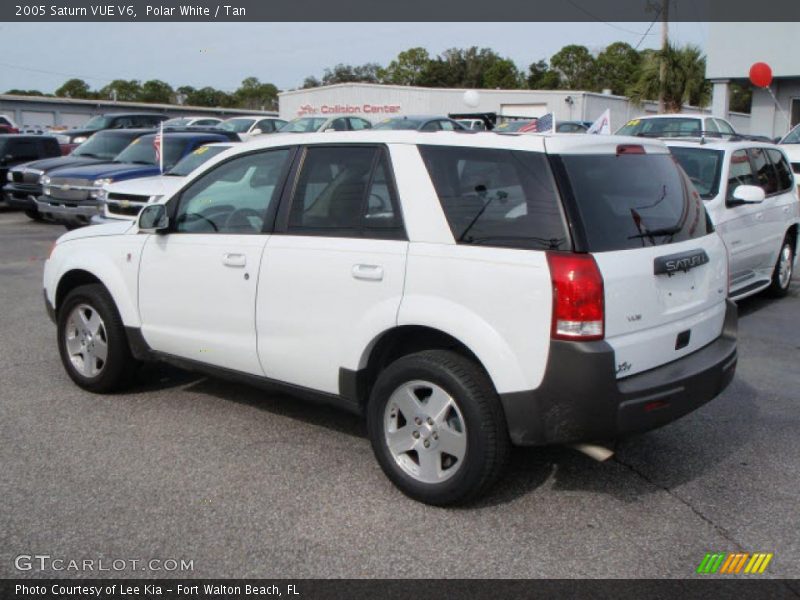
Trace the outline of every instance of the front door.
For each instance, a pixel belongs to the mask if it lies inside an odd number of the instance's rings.
[[[256,347],[255,306],[259,268],[278,196],[290,162],[292,150],[284,148],[241,155],[219,164],[195,180],[175,199],[177,206],[171,207],[172,221],[169,233],[151,235],[144,246],[140,270],[139,303],[143,337],[153,349],[172,355],[251,374],[262,375]]]

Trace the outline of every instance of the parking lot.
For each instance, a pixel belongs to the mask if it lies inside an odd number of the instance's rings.
[[[666,428],[620,443],[616,457],[602,465],[568,448],[516,449],[505,479],[480,503],[457,509],[436,509],[406,499],[383,475],[373,457],[362,422],[349,414],[163,366],[147,366],[134,389],[122,395],[96,396],[80,390],[68,378],[59,362],[54,328],[45,314],[41,289],[42,264],[52,242],[64,229],[32,222],[21,213],[0,209],[0,463],[0,577],[98,575],[14,569],[14,557],[20,554],[44,554],[65,559],[192,559],[191,573],[140,572],[135,576],[250,577],[517,577],[690,577],[708,551],[774,552],[766,576],[787,578],[800,576],[800,420],[797,409],[800,386],[800,282],[796,278],[788,298],[775,301],[758,296],[740,303],[740,362],[734,383],[716,400]]]

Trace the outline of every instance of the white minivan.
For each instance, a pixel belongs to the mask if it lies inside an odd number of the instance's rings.
[[[800,219],[800,204],[792,170],[782,147],[754,141],[678,141],[668,140],[667,145],[694,185],[730,253],[731,298],[738,299],[766,290],[774,296],[782,296],[788,292],[796,260]]]
[[[221,152],[192,173],[171,196],[144,207],[136,220],[76,230],[59,238],[44,266],[46,308],[57,326],[59,352],[66,371],[76,384],[94,393],[109,393],[130,381],[140,360],[164,360],[192,369],[328,402],[365,416],[373,452],[386,475],[408,496],[436,505],[463,502],[487,490],[499,476],[511,445],[600,444],[667,424],[718,396],[732,380],[737,362],[736,307],[728,298],[727,251],[691,184],[661,141],[627,137],[364,130],[353,132],[264,136]]]

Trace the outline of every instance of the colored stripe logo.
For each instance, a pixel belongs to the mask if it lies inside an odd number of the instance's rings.
[[[695,571],[699,574],[759,574],[764,573],[768,565],[773,557],[773,553],[707,553]]]

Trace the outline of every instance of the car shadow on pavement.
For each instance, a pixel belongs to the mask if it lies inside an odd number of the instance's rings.
[[[504,475],[486,496],[465,505],[463,509],[476,509],[496,506],[512,502],[533,493],[552,482],[550,487],[555,493],[574,491],[607,494],[622,502],[638,502],[645,496],[666,491],[701,477],[746,444],[754,431],[750,425],[757,420],[756,391],[745,382],[735,379],[723,396],[665,428],[619,441],[614,447],[615,456],[603,463],[592,460],[574,449],[562,446],[514,448]],[[367,438],[365,422],[360,417],[336,408],[242,384],[196,374],[163,364],[144,366],[134,393],[146,392],[180,387],[189,393],[206,395],[222,401],[242,404],[270,413],[359,438]],[[731,414],[725,398],[729,393],[737,397],[735,414]]]
[[[768,296],[764,292],[737,301],[738,317],[745,317],[782,302],[789,298],[800,298],[800,280],[796,276],[792,281],[786,298],[776,298]]]
[[[661,429],[624,439],[614,444],[615,456],[601,464],[571,448],[561,446],[521,448],[514,449],[506,474],[488,495],[469,507],[476,508],[493,506],[511,502],[535,491],[552,480],[551,488],[554,492],[575,491],[607,494],[622,502],[638,502],[646,495],[665,492],[697,479],[717,468],[720,462],[730,460],[754,434],[753,424],[758,418],[758,408],[754,400],[758,394],[752,387],[740,380],[735,379],[723,395],[697,411]],[[735,414],[731,414],[726,397],[729,393],[737,397]]]

